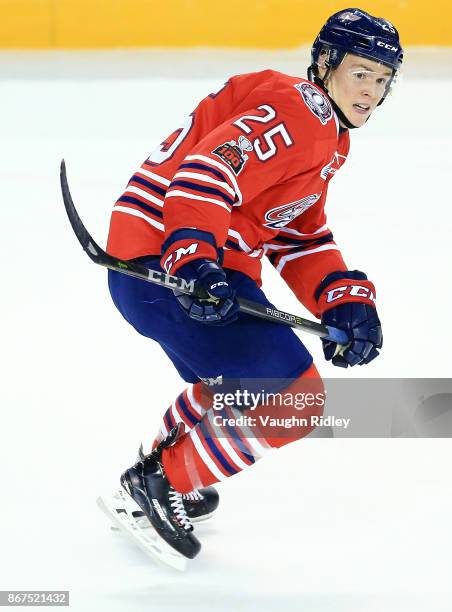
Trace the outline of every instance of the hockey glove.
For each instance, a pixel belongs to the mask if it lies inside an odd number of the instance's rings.
[[[239,307],[235,299],[235,292],[228,283],[225,271],[214,261],[203,259],[198,259],[180,268],[177,275],[188,281],[194,280],[202,288],[206,291],[210,299],[202,300],[175,290],[174,293],[181,307],[192,319],[204,323],[218,325],[226,325],[237,319]]]
[[[336,327],[345,331],[349,339],[349,343],[343,346],[328,340],[322,340],[325,358],[332,361],[333,365],[346,368],[350,366],[367,364],[379,355],[379,350],[382,346],[382,331],[375,305],[375,290],[374,286],[363,272],[356,271],[335,272],[330,274],[322,281],[315,294],[318,304],[322,323]]]
[[[199,322],[214,325],[227,325],[238,318],[239,306],[235,299],[235,292],[228,283],[225,271],[217,262],[217,250],[213,236],[208,233],[193,229],[183,229],[173,233],[163,246],[162,266],[169,274],[174,274],[188,281],[195,281],[198,286],[206,291],[208,297],[204,300],[183,293],[175,288],[174,293],[180,305],[189,317]]]

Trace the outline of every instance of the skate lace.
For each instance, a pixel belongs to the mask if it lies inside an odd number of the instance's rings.
[[[178,492],[173,489],[171,489],[169,493],[169,497],[170,505],[177,520],[180,526],[186,530],[190,530],[193,529],[192,525],[186,513],[185,508],[183,502],[183,498],[182,494]]]
[[[194,489],[194,490],[188,493],[184,494],[182,494],[182,498],[185,500],[195,501],[199,501],[204,499],[204,497],[198,489]]]

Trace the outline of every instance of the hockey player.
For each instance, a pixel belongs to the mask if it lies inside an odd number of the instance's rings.
[[[367,364],[376,358],[382,345],[382,333],[375,303],[375,287],[363,272],[348,269],[326,223],[324,208],[329,180],[347,159],[350,129],[362,127],[387,95],[401,66],[403,54],[397,31],[389,22],[352,7],[330,16],[314,42],[307,80],[269,70],[232,77],[221,90],[203,99],[183,127],[175,131],[137,170],[113,209],[107,251],[118,258],[138,260],[151,268],[196,281],[211,298],[203,301],[111,271],[108,280],[113,301],[124,317],[139,333],[158,342],[190,387],[176,398],[164,416],[153,450],[123,474],[120,481],[164,540],[183,555],[191,559],[201,550],[190,520],[214,511],[219,499],[212,485],[250,466],[266,452],[307,434],[313,428],[305,427],[288,437],[251,435],[246,427],[224,425],[223,437],[214,435],[213,389],[240,388],[241,382],[249,379],[285,381],[293,394],[309,380],[322,385],[308,350],[291,329],[239,313],[237,295],[271,306],[260,286],[261,257],[265,254],[304,306],[323,322],[346,331],[350,343],[343,347],[324,340],[324,354],[335,366],[344,367]],[[226,407],[219,413],[231,417],[235,409]]]

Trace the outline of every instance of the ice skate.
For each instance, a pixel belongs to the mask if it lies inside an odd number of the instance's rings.
[[[219,504],[219,496],[217,491],[213,486],[203,487],[182,495],[183,504],[188,517],[192,523],[199,523],[209,520],[214,514]],[[133,517],[138,528],[145,530],[152,529],[151,524],[142,510],[136,508],[133,512]],[[115,507],[115,511],[125,515],[127,511],[126,508],[120,508],[124,496],[118,495],[122,490],[110,496],[104,496],[102,504],[105,505],[107,497],[110,497],[110,501]],[[137,461],[144,460],[145,455],[141,444],[138,453]],[[112,531],[118,531],[117,521],[113,521],[111,527]]]
[[[199,553],[201,546],[198,540],[193,534],[193,527],[186,513],[180,492],[175,491],[166,477],[161,460],[163,449],[175,443],[181,430],[180,426],[176,426],[170,433],[156,448],[152,453],[139,459],[136,464],[124,472],[121,478],[121,483],[124,489],[138,505],[144,513],[157,533],[171,546],[178,552],[189,559],[193,558]]]
[[[199,552],[201,545],[193,533],[193,527],[185,511],[181,494],[174,490],[166,477],[161,461],[162,450],[176,442],[181,427],[176,427],[157,447],[151,454],[140,456],[136,464],[124,472],[121,477],[122,489],[112,496],[99,497],[97,504],[119,528],[132,538],[145,552],[162,563],[180,570],[185,569],[187,558],[193,559]]]
[[[210,486],[205,488],[195,489],[189,493],[182,495],[183,502],[187,515],[192,523],[199,523],[209,520],[214,515],[219,503],[219,496],[217,491],[214,487]]]
[[[205,521],[211,518],[215,512],[219,504],[219,495],[216,489],[212,486],[197,489],[182,495],[183,504],[188,517],[192,523],[196,523]],[[145,457],[142,444],[138,452],[138,460],[143,460]],[[149,525],[146,521],[141,524],[144,528]]]

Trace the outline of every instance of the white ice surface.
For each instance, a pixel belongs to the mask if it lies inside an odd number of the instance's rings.
[[[306,440],[275,453],[221,486],[222,504],[214,521],[197,529],[204,551],[183,576],[154,566],[118,534],[111,534],[94,501],[99,493],[116,486],[120,472],[133,461],[139,441],[151,441],[162,413],[184,385],[159,348],[135,333],[114,309],[106,288],[106,272],[92,264],[76,243],[62,206],[58,178],[59,159],[65,156],[74,200],[89,230],[102,245],[106,239],[110,207],[139,163],[190,112],[199,99],[219,86],[230,74],[269,67],[304,76],[307,51],[273,53],[197,52],[0,53],[0,195],[2,275],[1,428],[0,589],[70,589],[73,611],[239,611],[310,610],[319,612],[451,610],[451,449],[450,440]],[[369,367],[345,373],[322,361],[320,343],[315,337],[303,336],[324,376],[450,377],[451,223],[452,126],[448,109],[452,95],[452,53],[418,50],[407,54],[406,73],[393,95],[362,130],[353,133],[350,159],[331,184],[328,207],[330,225],[349,265],[366,271],[377,286],[386,342],[382,356]],[[264,288],[279,307],[306,315],[269,265],[264,273]]]

